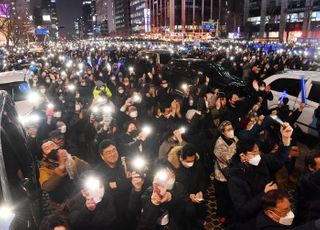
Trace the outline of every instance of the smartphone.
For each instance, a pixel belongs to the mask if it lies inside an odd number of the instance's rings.
[[[47,156],[48,159],[51,159],[55,161],[58,161],[58,150],[52,150]]]
[[[276,115],[270,115],[271,120],[272,119],[280,125],[280,126],[285,127],[284,124],[284,122]]]

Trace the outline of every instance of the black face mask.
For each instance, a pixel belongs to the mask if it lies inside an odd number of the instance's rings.
[[[130,137],[135,137],[139,135],[139,134],[138,130],[134,130],[129,133]]]
[[[58,161],[58,150],[52,150],[47,156],[47,158],[55,161]]]

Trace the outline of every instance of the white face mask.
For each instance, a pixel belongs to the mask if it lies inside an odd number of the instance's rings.
[[[75,111],[80,111],[81,107],[79,104],[76,104],[75,107]]]
[[[40,89],[40,91],[43,95],[44,93],[45,95],[46,89]]]
[[[186,168],[191,168],[194,164],[194,162],[185,162],[181,160],[182,165]]]
[[[52,115],[56,118],[60,118],[62,114],[60,111],[58,112],[56,112]]]
[[[80,94],[76,94],[75,97],[75,98],[79,98],[80,96]]]
[[[99,73],[99,76],[102,77],[103,75],[103,73]]]
[[[136,118],[138,116],[138,112],[137,111],[133,111],[129,113],[129,116],[132,118]]]
[[[85,82],[81,82],[81,86],[86,86],[86,83]]]
[[[66,126],[62,126],[59,128],[61,133],[66,133],[67,129],[67,127]]]
[[[129,85],[129,82],[125,82],[124,85],[127,86]]]
[[[50,79],[47,79],[46,82],[47,83],[49,84],[51,81]]]
[[[285,217],[280,217],[279,223],[286,226],[291,226],[293,222],[295,216],[293,212],[291,211],[289,211],[286,215]]]
[[[117,91],[120,93],[118,94],[123,94],[124,92],[124,90],[122,89]]]
[[[260,154],[258,155],[257,155],[251,159],[249,160],[249,164],[253,165],[254,166],[258,166],[260,162],[261,158]]]
[[[235,137],[234,132],[234,130],[233,130],[231,131],[230,131],[224,135],[228,138],[231,139],[233,139]]]
[[[168,86],[168,84],[163,84],[163,88],[167,88]]]
[[[189,106],[193,106],[194,102],[195,101],[191,100],[189,102]]]
[[[265,91],[265,87],[260,87],[259,90],[261,91]]]
[[[116,78],[114,76],[110,78],[112,80],[110,81],[115,81]]]

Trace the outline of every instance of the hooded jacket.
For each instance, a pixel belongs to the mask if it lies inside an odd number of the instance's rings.
[[[49,193],[50,200],[57,203],[61,203],[71,196],[73,190],[75,190],[74,185],[74,181],[69,178],[67,171],[63,172],[58,168],[59,165],[46,159],[42,159],[41,166],[39,170],[40,175],[39,180],[41,188],[45,191]],[[73,174],[77,176],[89,168],[89,164],[82,160],[78,158],[73,156],[72,158],[74,162],[74,164],[72,168]]]
[[[198,154],[196,154],[196,158],[194,163],[192,167],[188,168],[184,167],[181,162],[180,159],[180,153],[183,147],[184,146],[176,146],[169,152],[168,157],[168,161],[171,165],[175,173],[176,177],[176,181],[180,182],[185,188],[188,194],[195,194],[201,191],[204,194],[206,190],[205,181],[205,177],[204,168],[201,162],[200,163],[200,158]]]
[[[215,172],[214,170],[215,179],[221,182],[226,182],[227,180],[221,171],[222,168],[228,167],[233,156],[236,152],[236,146],[238,139],[239,138],[235,137],[234,140],[231,145],[228,145],[224,139],[220,136],[215,144],[214,153],[216,159],[215,164]]]
[[[101,90],[96,87],[98,86],[94,87],[93,94],[94,99],[96,99],[100,96],[102,92]],[[112,94],[109,88],[105,85],[105,96],[107,97],[111,97],[112,95]]]

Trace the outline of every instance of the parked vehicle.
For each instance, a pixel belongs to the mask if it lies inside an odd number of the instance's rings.
[[[0,90],[4,90],[8,92],[12,99],[15,103],[17,111],[19,115],[23,116],[31,112],[33,106],[32,105],[28,100],[28,95],[30,90],[29,79],[31,72],[27,70],[23,70],[19,71],[11,71],[0,73]]]
[[[38,229],[40,211],[39,213],[39,198],[40,191],[37,178],[37,169],[36,162],[32,154],[29,150],[27,138],[26,134],[21,124],[18,120],[18,115],[15,109],[14,103],[9,95],[6,91],[0,90],[0,128],[1,126],[0,143],[1,146],[0,151],[0,205],[0,217],[1,229],[21,230],[30,229]]]
[[[268,106],[270,110],[278,106],[280,97],[284,95],[289,99],[289,104],[291,110],[297,108],[302,101],[301,79],[303,76],[305,80],[306,98],[306,105],[303,111],[296,124],[301,128],[304,133],[310,134],[314,136],[319,136],[316,127],[316,119],[314,115],[314,110],[319,106],[320,96],[320,73],[313,71],[285,71],[285,72],[277,74],[265,79],[265,84],[270,85],[274,98],[272,101],[268,101]]]
[[[211,61],[200,59],[184,58],[182,59],[176,59],[171,61],[168,66],[163,75],[167,79],[172,82],[175,88],[179,88],[183,83],[192,84],[192,78],[199,73],[210,78],[209,86],[221,88],[223,92],[228,92],[234,90],[245,92],[246,90],[246,83],[237,77],[230,74],[229,71],[224,68],[220,65],[216,64]]]
[[[152,61],[155,65],[156,63],[158,73],[160,73],[163,69],[164,67],[168,65],[171,60],[173,55],[171,51],[169,50],[164,50],[157,49],[153,50],[144,50],[139,52],[138,54],[139,58],[147,61],[148,62]]]

